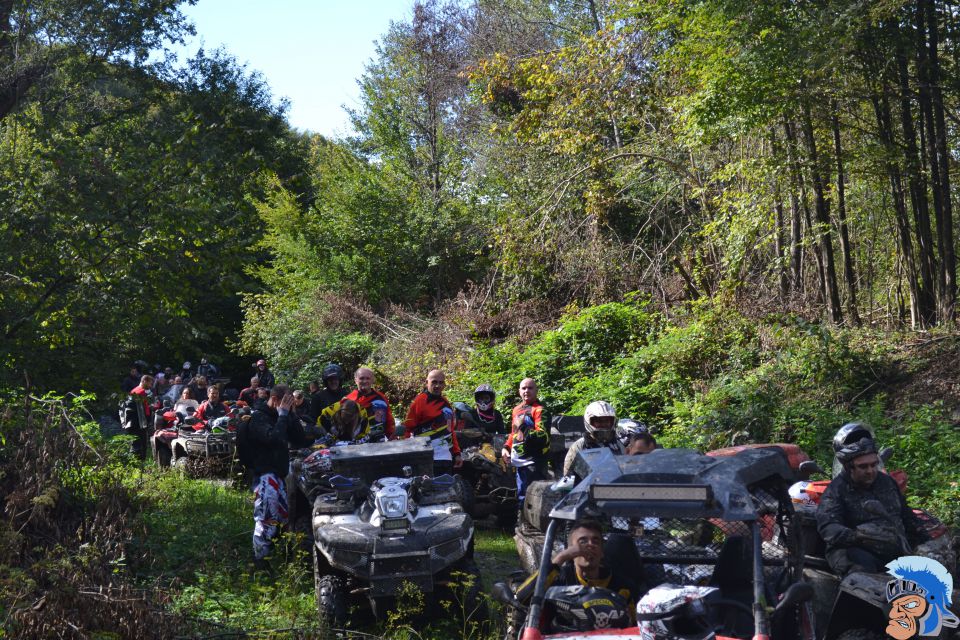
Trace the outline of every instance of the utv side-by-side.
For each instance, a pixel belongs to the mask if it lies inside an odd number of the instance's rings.
[[[571,639],[588,637],[701,639],[710,637],[815,640],[811,587],[802,581],[804,555],[788,489],[795,475],[782,451],[774,450],[748,450],[726,458],[713,458],[685,449],[660,449],[644,456],[615,456],[607,448],[581,451],[574,470],[583,480],[567,493],[546,483],[533,483],[516,537],[522,559],[536,554],[539,573],[530,603],[517,602],[509,585],[499,583],[493,596],[524,614],[522,623],[509,636],[532,640],[543,637]],[[618,610],[617,595],[599,588],[546,586],[552,555],[563,546],[571,523],[582,518],[600,519],[610,527],[605,546],[606,565],[635,581],[638,613]]]

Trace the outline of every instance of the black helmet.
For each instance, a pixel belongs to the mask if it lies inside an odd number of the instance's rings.
[[[844,424],[838,431],[834,437],[833,442],[833,447],[836,454],[847,445],[857,442],[864,438],[874,440],[874,434],[867,424],[859,421]]]
[[[877,448],[874,440],[869,437],[863,437],[856,441],[850,442],[844,445],[838,450],[836,450],[836,458],[840,463],[845,465],[849,462],[859,457],[873,453],[877,453]]]
[[[495,405],[496,394],[492,386],[485,383],[480,385],[475,389],[474,398],[479,410],[484,411],[488,411]],[[481,402],[478,397],[482,394],[487,394],[491,397],[489,403]]]
[[[337,378],[342,382],[344,378],[344,374],[343,370],[339,365],[331,363],[323,368],[321,379],[325,381],[331,378]]]

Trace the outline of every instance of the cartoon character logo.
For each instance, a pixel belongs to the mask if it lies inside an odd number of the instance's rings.
[[[888,573],[894,577],[886,586],[887,600],[891,605],[886,633],[897,640],[907,640],[916,636],[936,636],[940,634],[942,627],[956,628],[960,621],[949,609],[953,585],[952,577],[942,564],[929,558],[914,556],[903,556],[887,564]]]

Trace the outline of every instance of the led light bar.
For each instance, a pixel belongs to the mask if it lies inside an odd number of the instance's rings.
[[[712,500],[712,491],[710,485],[662,484],[635,484],[619,483],[617,484],[595,484],[591,486],[591,496],[593,500],[604,501],[697,502],[708,502]]]

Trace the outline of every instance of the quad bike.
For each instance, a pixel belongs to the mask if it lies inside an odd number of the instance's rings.
[[[459,470],[458,474],[466,485],[465,489],[469,494],[467,501],[471,517],[476,519],[494,515],[498,525],[505,528],[514,526],[517,513],[517,498],[516,475],[512,467],[500,458],[500,453],[506,440],[506,434],[490,434],[474,423],[468,409],[464,411],[459,402],[456,408],[464,427],[456,432],[461,448],[462,466]]]
[[[387,442],[339,446],[307,457],[300,466],[298,482],[313,500],[312,521],[315,587],[319,616],[328,623],[345,623],[350,605],[368,602],[376,618],[385,618],[387,612],[395,608],[410,587],[424,594],[432,610],[439,613],[441,600],[456,601],[473,620],[485,617],[486,610],[480,595],[480,574],[473,558],[473,522],[463,508],[463,496],[458,482],[450,475],[432,477],[433,449],[426,439],[414,438]]]
[[[577,459],[578,474],[585,479],[571,489],[537,482],[541,489],[527,494],[524,515],[526,527],[517,530],[518,549],[539,550],[535,587],[529,603],[518,602],[512,584],[497,583],[492,596],[516,613],[507,638],[533,640],[544,637],[568,639],[591,637],[699,640],[706,638],[773,638],[777,640],[815,640],[811,586],[803,581],[803,554],[793,526],[795,515],[788,491],[794,475],[785,456],[778,450],[749,450],[724,458],[711,458],[686,449],[659,449],[642,456],[615,455],[606,448],[581,451]],[[563,546],[570,524],[585,517],[606,519],[615,527],[604,542],[605,564],[628,580],[633,576],[638,597],[635,623],[633,614],[613,592],[597,588],[546,585],[552,556]],[[772,542],[779,535],[783,545]]]
[[[819,639],[828,640],[880,640],[887,637],[885,630],[889,621],[890,606],[886,597],[886,586],[892,577],[885,573],[853,572],[843,577],[836,575],[827,564],[825,543],[818,533],[816,519],[817,505],[830,480],[809,480],[813,474],[827,474],[796,445],[776,443],[748,445],[713,451],[706,455],[722,457],[747,449],[780,449],[786,454],[795,474],[795,483],[791,488],[796,516],[796,536],[802,540],[803,547],[804,579],[816,588],[813,606]],[[897,540],[896,527],[889,522],[890,517],[879,502],[867,501],[863,507],[878,517],[864,532],[871,531],[881,542],[900,544],[904,555],[922,555],[931,557],[942,563],[951,574],[956,574],[955,540],[943,523],[926,511],[914,509],[931,541],[912,551],[905,540]],[[907,474],[901,470],[893,470],[888,472],[903,492],[907,485]],[[882,464],[886,464],[894,453],[892,448],[886,447],[878,452]],[[774,538],[773,543],[780,544],[779,538]]]
[[[168,411],[158,412],[154,433],[149,440],[153,457],[158,466],[181,468],[197,475],[221,475],[228,470],[233,461],[236,447],[236,425],[234,417],[226,416],[205,423],[192,416],[188,417]]]

